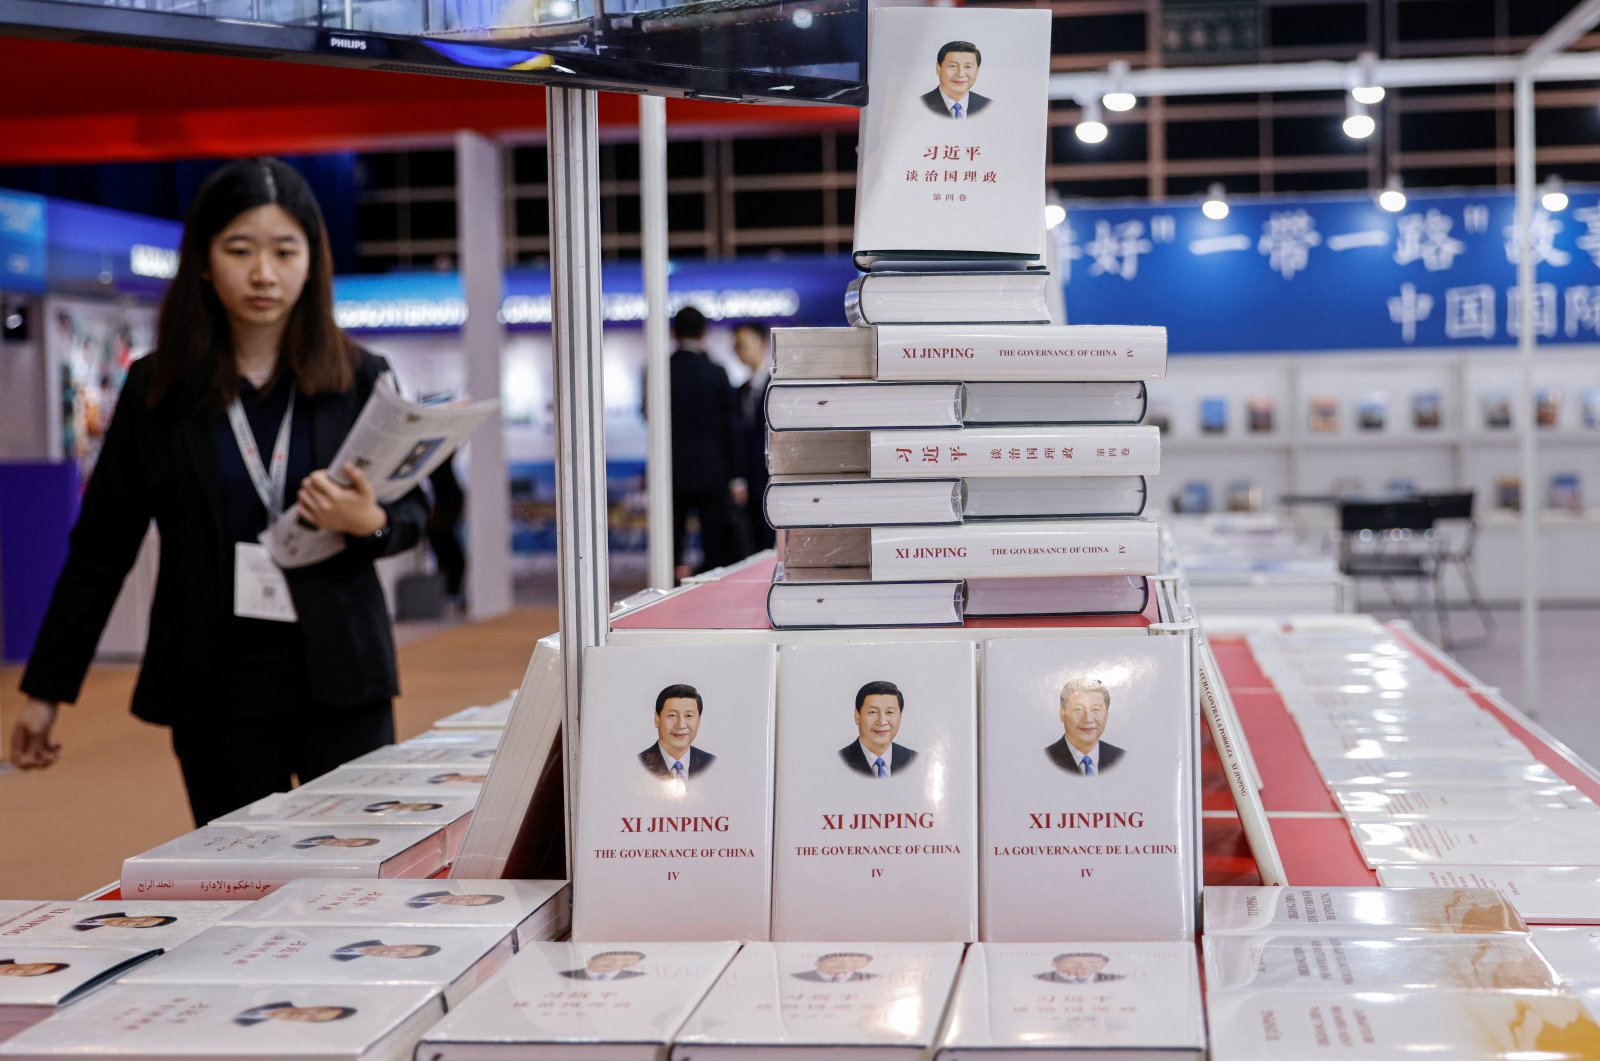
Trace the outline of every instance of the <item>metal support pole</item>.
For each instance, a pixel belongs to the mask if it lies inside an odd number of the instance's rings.
[[[665,97],[645,96],[640,98],[640,157],[642,216],[642,263],[646,309],[644,328],[646,351],[645,411],[647,426],[648,547],[649,585],[660,588],[673,587],[675,558],[673,540],[670,381],[667,306],[668,247]]]
[[[603,395],[597,97],[592,90],[548,88],[549,168],[553,355],[555,383],[556,490],[559,619],[565,679],[568,765],[579,734],[578,715],[585,649],[605,643],[609,594]]]
[[[1525,73],[1515,82],[1515,119],[1514,128],[1516,208],[1515,220],[1518,257],[1520,387],[1517,420],[1520,435],[1521,479],[1520,497],[1522,580],[1521,606],[1523,687],[1521,709],[1535,717],[1539,706],[1539,560],[1536,507],[1537,443],[1534,419],[1534,370],[1537,341],[1534,322],[1535,264],[1533,249],[1532,224],[1536,174],[1535,170],[1534,83],[1530,73]]]

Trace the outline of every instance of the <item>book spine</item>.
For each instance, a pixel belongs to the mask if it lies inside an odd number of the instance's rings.
[[[966,476],[1157,475],[1160,470],[1160,432],[1154,427],[1045,426],[1020,428],[912,431],[886,430],[870,432],[870,471],[873,478],[914,478]]]
[[[1164,327],[1039,326],[1010,328],[968,328],[941,326],[881,325],[876,330],[876,379],[887,381],[925,380],[1000,381],[1142,381],[1165,378],[1167,358],[1167,335]]]
[[[966,525],[959,527],[892,527],[871,529],[871,567],[873,579],[1034,577],[1080,575],[1150,575],[1159,570],[1156,524],[1137,520],[1095,521]]]

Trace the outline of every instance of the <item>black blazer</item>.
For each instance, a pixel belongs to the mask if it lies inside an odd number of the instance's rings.
[[[839,755],[852,770],[876,778],[876,773],[864,757],[860,742],[856,741],[840,750]],[[909,767],[916,760],[917,752],[893,742],[891,748],[890,776],[891,780],[901,770]]]
[[[723,368],[701,353],[680,348],[669,357],[673,484],[675,492],[720,492],[726,496],[731,479],[735,478],[737,413],[734,390]]]
[[[663,756],[658,742],[639,754],[639,761],[654,775],[664,778],[672,778],[673,776]],[[716,759],[715,755],[691,746],[689,760],[689,772],[691,776],[708,768]]]
[[[759,515],[762,508],[762,496],[769,479],[766,460],[767,424],[764,393],[759,391],[752,396],[752,381],[746,381],[735,391],[736,411],[738,415],[738,458],[736,462],[736,474],[745,479],[748,485],[751,509]],[[769,381],[763,376],[762,387]]]
[[[1060,768],[1078,776],[1083,776],[1080,764],[1081,757],[1067,743],[1064,736],[1046,748],[1047,753],[1053,762]],[[1102,773],[1111,768],[1124,755],[1124,750],[1107,742],[1100,741],[1097,773]]]
[[[936,88],[920,97],[931,111],[943,117],[954,119],[952,114],[946,107],[940,90]],[[974,115],[982,110],[991,102],[989,98],[970,91],[962,102],[965,114],[969,116]]]
[[[223,411],[175,411],[148,408],[149,361],[141,360],[131,366],[69,541],[69,550],[20,686],[26,694],[48,701],[75,701],[105,623],[152,519],[160,532],[160,563],[145,652],[132,703],[134,714],[152,723],[171,724],[227,711],[218,701],[225,663],[220,647],[232,611],[233,547],[222,540],[220,476],[216,440]],[[315,701],[329,705],[362,705],[396,696],[398,686],[392,624],[373,564],[377,557],[403,551],[419,542],[429,513],[425,496],[415,489],[386,508],[391,533],[376,541],[350,538],[346,550],[320,563],[285,572],[305,647],[306,678]],[[296,403],[310,414],[313,468],[326,468],[388,364],[383,358],[362,351],[351,390]]]

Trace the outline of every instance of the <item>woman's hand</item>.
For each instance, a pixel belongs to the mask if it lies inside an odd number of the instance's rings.
[[[55,764],[62,746],[51,740],[51,732],[57,716],[58,704],[27,697],[12,729],[9,757],[12,764],[21,769],[45,768]]]
[[[315,471],[302,482],[297,498],[300,515],[321,529],[361,537],[369,537],[387,525],[387,514],[375,500],[374,491],[364,474],[348,461],[343,468],[350,486],[341,485],[325,470]]]

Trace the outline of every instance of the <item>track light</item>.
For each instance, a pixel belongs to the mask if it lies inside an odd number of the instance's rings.
[[[1065,209],[1057,203],[1050,203],[1045,207],[1044,216],[1044,226],[1046,230],[1053,230],[1065,221],[1067,215]]]
[[[1126,85],[1130,67],[1126,60],[1115,60],[1108,65],[1107,90],[1103,95],[1101,101],[1106,109],[1116,112],[1125,112],[1134,109],[1137,103],[1137,97],[1127,89]]]
[[[1347,115],[1343,122],[1342,127],[1345,134],[1353,139],[1364,140],[1372,136],[1377,125],[1365,105],[1351,97],[1346,100]]]
[[[1205,217],[1212,220],[1222,220],[1229,216],[1230,207],[1226,199],[1224,186],[1219,183],[1214,183],[1208,187],[1205,200],[1202,205],[1202,211]]]
[[[1400,179],[1396,176],[1391,176],[1386,184],[1384,189],[1377,197],[1378,204],[1384,210],[1391,213],[1397,213],[1403,210],[1407,204],[1407,198],[1402,189]]]
[[[1541,187],[1540,205],[1549,213],[1559,213],[1567,209],[1569,202],[1569,197],[1564,191],[1559,177],[1553,175],[1548,177]]]
[[[1364,105],[1374,105],[1382,101],[1386,95],[1386,89],[1377,82],[1376,71],[1377,58],[1374,52],[1366,51],[1360,54],[1350,77],[1350,93],[1355,100]]]
[[[1074,131],[1078,139],[1087,144],[1099,144],[1108,137],[1108,129],[1104,121],[1100,101],[1092,97],[1082,103],[1082,117]]]

